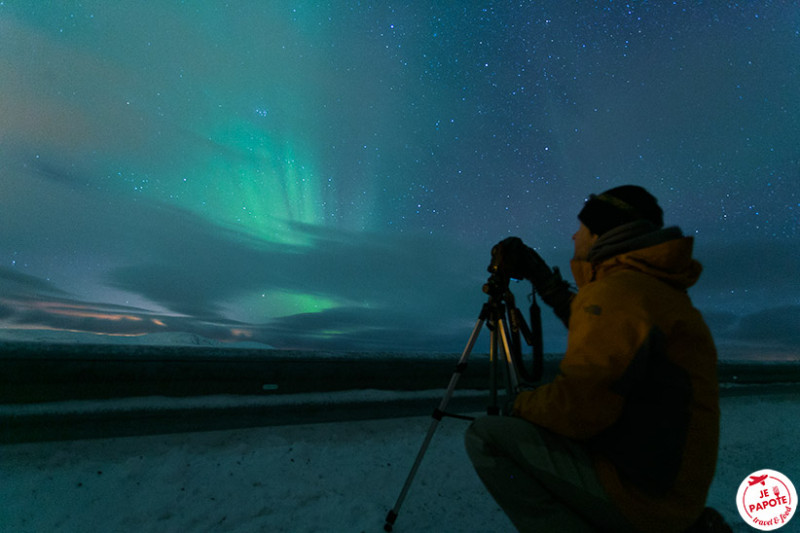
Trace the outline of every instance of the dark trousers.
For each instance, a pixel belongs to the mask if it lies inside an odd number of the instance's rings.
[[[513,417],[487,416],[475,420],[467,430],[465,438],[466,449],[476,471],[486,487],[520,532],[554,532],[561,533],[611,531],[617,533],[630,532],[634,530],[609,499],[598,480],[590,458],[579,443],[557,435],[519,418]]]

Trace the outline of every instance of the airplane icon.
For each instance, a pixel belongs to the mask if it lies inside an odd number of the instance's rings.
[[[752,486],[756,484],[760,483],[765,486],[765,481],[768,476],[769,475],[764,475],[762,476],[750,476],[749,486]]]

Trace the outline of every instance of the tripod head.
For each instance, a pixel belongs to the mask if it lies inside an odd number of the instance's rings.
[[[532,323],[529,328],[522,314],[516,306],[514,295],[509,286],[510,280],[515,278],[508,271],[508,260],[505,256],[503,242],[493,247],[491,252],[492,258],[488,270],[491,274],[482,289],[489,297],[486,307],[488,311],[489,328],[493,328],[498,319],[504,319],[507,312],[511,331],[511,355],[514,360],[514,365],[519,371],[523,380],[531,384],[538,382],[542,378],[543,366],[543,344],[541,322],[541,313],[535,298],[535,290],[531,295],[530,319]],[[533,350],[532,372],[528,372],[522,361],[521,335],[525,341]],[[512,265],[511,270],[516,270]]]
[[[490,301],[495,300],[498,302],[505,300],[510,291],[509,285],[510,281],[510,277],[495,272],[490,276],[485,284],[484,284],[482,289],[485,294],[489,295]]]

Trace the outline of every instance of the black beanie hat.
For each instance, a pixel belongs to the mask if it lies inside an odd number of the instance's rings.
[[[618,226],[639,220],[648,220],[659,228],[663,227],[663,211],[659,206],[655,197],[643,188],[635,185],[626,185],[614,188],[597,195],[591,195],[578,215],[579,220],[594,234],[601,235]]]

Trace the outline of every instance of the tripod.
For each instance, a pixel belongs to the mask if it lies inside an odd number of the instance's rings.
[[[494,272],[483,287],[483,291],[488,295],[488,301],[484,304],[464,350],[457,364],[444,396],[432,415],[432,420],[424,440],[393,509],[389,511],[385,520],[384,531],[391,532],[403,502],[440,421],[446,416],[468,420],[474,418],[445,412],[461,375],[467,367],[467,361],[485,323],[491,332],[490,347],[490,396],[487,414],[492,415],[502,414],[498,402],[498,368],[500,364],[497,351],[502,347],[503,353],[505,385],[507,396],[509,400],[521,390],[521,386],[530,385],[541,378],[543,357],[540,312],[533,297],[531,308],[531,320],[536,336],[528,328],[523,317],[516,307],[513,294],[509,288],[509,278]],[[521,357],[520,333],[524,336],[527,343],[533,346],[534,357],[532,374],[526,373]],[[528,383],[519,381],[519,372]]]

